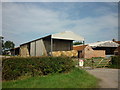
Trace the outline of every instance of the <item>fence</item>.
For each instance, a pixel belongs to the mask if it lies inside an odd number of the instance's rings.
[[[110,64],[111,59],[109,58],[94,58],[90,59],[83,59],[84,61],[84,65],[85,69],[86,67],[93,68],[104,68],[109,66]]]

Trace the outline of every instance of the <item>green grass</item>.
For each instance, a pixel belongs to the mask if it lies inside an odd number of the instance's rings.
[[[86,71],[78,69],[79,68],[76,68],[74,69],[70,72],[69,73],[55,74],[48,75],[44,76],[32,77],[26,78],[22,80],[8,81],[4,81],[2,84],[3,88],[94,88],[98,87],[98,82],[99,80],[93,76],[87,73]]]

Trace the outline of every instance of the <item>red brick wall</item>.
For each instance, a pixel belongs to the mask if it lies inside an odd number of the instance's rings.
[[[87,46],[86,47],[83,52],[84,56],[84,58],[88,58],[97,57],[105,57],[105,50],[93,50],[91,47]]]
[[[105,57],[106,55],[105,54],[105,50],[94,50],[94,57]]]
[[[91,47],[87,46],[86,47],[83,52],[84,54],[84,58],[92,58],[94,55],[94,51]]]

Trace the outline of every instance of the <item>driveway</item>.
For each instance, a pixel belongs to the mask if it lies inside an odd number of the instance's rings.
[[[100,83],[99,84],[100,88],[118,88],[118,69],[114,69],[100,68],[95,68],[97,69],[85,70],[96,77],[100,79]]]

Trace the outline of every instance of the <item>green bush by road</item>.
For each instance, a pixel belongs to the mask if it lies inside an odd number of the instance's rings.
[[[111,59],[111,63],[109,67],[111,68],[115,68],[120,69],[120,56],[112,56]]]
[[[22,76],[36,76],[47,75],[53,73],[61,73],[70,71],[74,66],[72,59],[67,57],[29,57],[25,58],[19,57],[15,57],[17,58],[7,58],[2,61],[2,80],[15,80]]]

